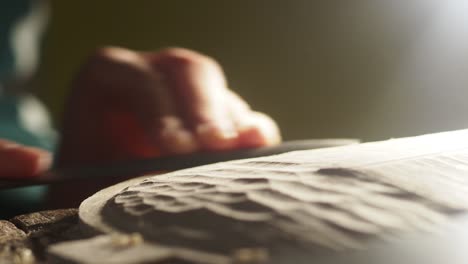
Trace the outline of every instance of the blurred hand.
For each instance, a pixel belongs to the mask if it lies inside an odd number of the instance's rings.
[[[11,178],[24,178],[33,177],[48,169],[50,166],[53,158],[49,152],[37,148],[20,145],[11,141],[0,139],[0,178],[6,177]]]
[[[280,142],[279,131],[275,123],[266,115],[253,111],[241,98],[228,88],[221,68],[213,59],[192,51],[178,48],[173,48],[152,53],[136,52],[119,48],[107,48],[100,50],[87,61],[73,83],[71,95],[67,103],[63,124],[62,139],[59,150],[58,166],[71,166],[97,162],[192,153],[199,151],[218,151],[239,148],[247,148],[271,145]]]

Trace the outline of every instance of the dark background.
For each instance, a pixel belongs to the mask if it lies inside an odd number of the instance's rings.
[[[214,57],[223,65],[231,87],[249,101],[254,108],[268,113],[279,122],[285,139],[324,137],[355,137],[367,140],[375,140],[462,128],[468,127],[468,5],[462,0],[326,1],[295,0],[289,1],[264,0],[210,1],[157,0],[149,1],[69,1],[53,0],[51,4],[52,14],[45,43],[40,75],[40,95],[58,119],[69,83],[87,55],[101,45],[115,45],[140,50],[155,50],[170,46],[179,46],[194,49]]]

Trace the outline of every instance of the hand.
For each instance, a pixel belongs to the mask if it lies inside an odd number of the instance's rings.
[[[0,139],[0,178],[24,178],[33,177],[48,169],[52,162],[52,157],[49,152],[37,148],[20,145],[11,141]]]
[[[217,151],[238,148],[258,147],[275,144],[280,141],[279,131],[275,123],[266,115],[253,111],[241,98],[228,88],[221,68],[213,59],[186,49],[172,48],[153,53],[135,52],[119,48],[106,48],[99,51],[86,62],[73,84],[71,94],[66,105],[58,164],[62,166],[72,166],[98,162],[191,153],[199,151]]]

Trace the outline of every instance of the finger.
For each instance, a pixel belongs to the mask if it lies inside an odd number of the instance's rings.
[[[194,134],[189,130],[185,127],[183,123],[179,117],[171,116],[166,116],[161,118],[161,123],[162,125],[159,132],[160,143],[165,151],[165,154],[186,154],[193,153],[199,150],[200,146]]]
[[[238,146],[247,148],[268,146],[278,144],[281,140],[280,132],[276,123],[268,116],[262,113],[252,111],[246,102],[236,94],[230,90],[229,95],[230,100],[229,107],[239,135],[238,140]]]
[[[161,116],[176,116],[172,99],[168,94],[164,81],[159,73],[155,71],[142,54],[119,48],[105,48],[96,52],[84,66],[74,83],[72,92],[67,105],[62,134],[62,139],[59,150],[59,166],[70,166],[86,162],[91,162],[163,155],[165,150],[160,149],[161,145],[158,132],[163,130]]]
[[[217,150],[231,148],[234,146],[238,135],[226,106],[227,100],[227,93],[226,82],[222,71],[218,64],[211,59],[207,57],[197,53],[183,49],[168,49],[161,52],[153,58],[154,65],[164,74],[166,82],[171,88],[175,100],[179,106],[178,111],[183,120],[184,124],[195,134],[202,148],[212,150]]]
[[[36,176],[50,167],[52,162],[52,157],[50,153],[44,150],[32,147],[28,147],[17,144],[10,141],[0,140],[0,178],[27,178]]]
[[[239,129],[239,134],[238,143],[239,147],[244,148],[242,147],[248,148],[270,146],[278,144],[281,142],[281,137],[279,129],[276,123],[268,116],[262,113],[258,112],[252,112],[249,118],[252,125],[250,126],[244,126]]]
[[[139,53],[119,48],[107,48],[102,59],[108,65],[102,66],[103,70],[112,73],[112,79],[107,78],[108,83],[104,83],[100,88],[101,91],[108,91],[112,92],[108,101],[111,105],[107,105],[107,113],[124,113],[126,123],[131,123],[126,112],[138,118],[138,122],[132,126],[122,127],[118,121],[112,124],[113,128],[120,128],[126,131],[134,131],[133,135],[124,132],[121,137],[114,139],[114,142],[125,144],[127,149],[131,145],[142,151],[132,152],[131,156],[142,156],[144,152],[147,156],[156,153],[143,144],[137,147],[135,143],[153,142],[153,150],[157,145],[160,155],[189,153],[196,151],[198,147],[194,138],[184,126],[174,126],[174,121],[179,120],[176,106],[177,102],[170,91],[164,75],[160,73],[158,69],[153,66],[147,58],[153,55],[146,53]],[[140,138],[146,140],[136,140],[134,136],[139,133]],[[103,129],[110,131],[117,131],[112,129]],[[119,118],[113,118],[114,121]]]
[[[125,49],[113,48],[105,48],[96,55],[95,66],[90,69],[93,73],[99,75],[91,79],[92,84],[87,85],[91,87],[99,85],[100,90],[95,92],[100,93],[106,100],[99,100],[100,103],[108,103],[111,108],[123,108],[126,110],[130,110],[145,122],[153,123],[158,116],[175,115],[175,107],[172,100],[163,77],[159,72],[154,70],[142,54]]]

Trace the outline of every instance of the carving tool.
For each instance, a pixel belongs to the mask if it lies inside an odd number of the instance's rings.
[[[115,162],[105,163],[97,165],[73,168],[54,168],[34,178],[23,178],[19,177],[0,180],[0,189],[20,187],[35,185],[50,184],[68,181],[95,178],[135,177],[154,172],[171,171],[209,164],[224,161],[249,158],[279,154],[292,151],[341,146],[360,142],[354,139],[312,139],[310,140],[301,140],[285,142],[276,146],[211,153],[200,153],[167,157],[163,157]]]

